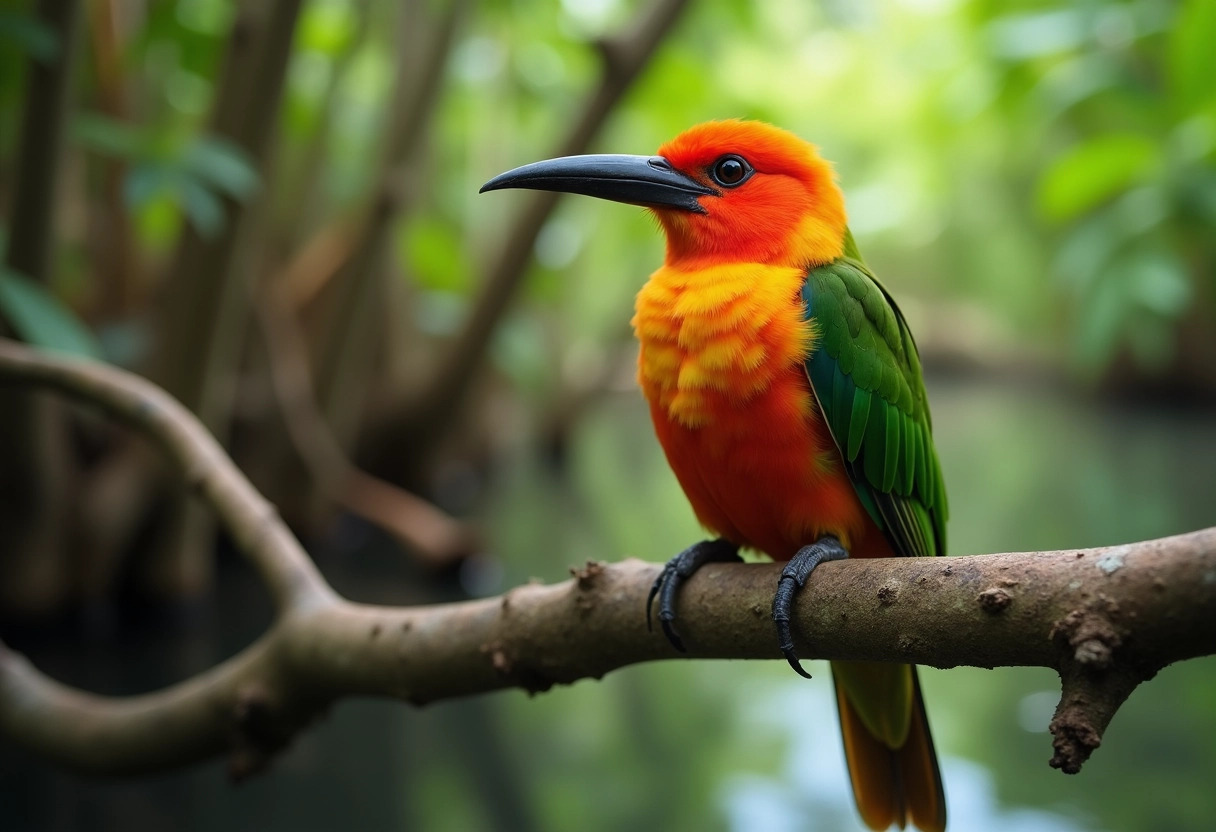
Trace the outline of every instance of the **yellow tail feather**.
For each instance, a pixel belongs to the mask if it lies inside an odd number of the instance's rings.
[[[923,832],[943,832],[946,824],[946,810],[942,782],[925,712],[920,688],[914,667],[910,723],[906,739],[899,748],[891,748],[869,732],[849,698],[834,667],[834,678],[846,758],[856,802],[862,818],[871,829],[884,830],[895,824],[902,830],[909,821]]]

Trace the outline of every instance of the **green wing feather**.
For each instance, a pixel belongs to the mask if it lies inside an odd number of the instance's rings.
[[[843,258],[809,271],[802,293],[808,319],[813,322],[819,338],[805,365],[814,394],[861,502],[901,556],[944,555],[946,546],[947,499],[931,432],[931,423],[918,352],[906,322],[892,298],[862,262],[850,234]]]

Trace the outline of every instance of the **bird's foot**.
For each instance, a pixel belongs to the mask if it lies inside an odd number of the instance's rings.
[[[821,538],[813,544],[803,547],[792,557],[783,570],[774,599],[772,616],[777,628],[780,649],[792,668],[800,675],[809,679],[810,675],[801,666],[795,652],[790,624],[791,609],[794,596],[803,587],[815,568],[824,562],[845,559],[850,556],[837,538],[829,535]]]
[[[648,630],[652,630],[651,609],[655,596],[659,596],[659,608],[658,617],[664,633],[672,645],[683,653],[685,649],[673,626],[675,615],[675,597],[680,586],[702,566],[711,562],[727,562],[739,559],[738,546],[724,539],[700,541],[686,549],[668,561],[656,579],[648,595],[646,609]]]

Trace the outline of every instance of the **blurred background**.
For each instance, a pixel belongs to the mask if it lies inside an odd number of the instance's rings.
[[[7,336],[139,370],[196,411],[295,528],[337,589],[355,600],[413,604],[492,594],[533,577],[555,582],[587,559],[666,559],[702,534],[660,453],[632,377],[631,298],[663,256],[653,220],[635,207],[521,192],[476,195],[486,178],[521,163],[577,151],[643,153],[699,120],[739,116],[771,120],[815,142],[836,165],[859,246],[899,301],[920,343],[951,506],[953,554],[1107,545],[1216,524],[1216,8],[1212,0],[688,2],[681,0],[3,0],[0,10],[0,325]],[[825,666],[809,684],[778,663],[659,662],[532,698],[514,692],[415,710],[394,702],[343,702],[258,778],[232,787],[221,762],[134,781],[82,780],[0,744],[0,827],[11,830],[78,829],[856,829]],[[59,679],[107,694],[137,693],[182,679],[241,649],[271,620],[265,591],[149,443],[85,409],[0,386],[0,637]],[[1135,693],[1080,776],[1048,769],[1055,675],[1036,669],[922,671],[955,830],[1208,830],[1216,821],[1216,659],[1170,667]]]

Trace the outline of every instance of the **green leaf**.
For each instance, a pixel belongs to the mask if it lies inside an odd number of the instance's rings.
[[[133,213],[139,240],[154,255],[162,256],[168,254],[178,239],[183,219],[180,205],[174,193],[162,192],[135,206]]]
[[[1093,139],[1075,147],[1057,159],[1041,176],[1038,189],[1038,206],[1045,217],[1056,221],[1068,221],[1086,213],[1130,186],[1150,178],[1160,167],[1160,151],[1156,144],[1146,137],[1127,133],[1108,135]]]
[[[101,358],[101,351],[93,334],[71,311],[41,285],[11,270],[0,266],[0,313],[24,342],[43,348],[96,359]]]
[[[1089,289],[1102,275],[1105,267],[1125,238],[1121,225],[1113,219],[1111,210],[1103,210],[1086,218],[1071,229],[1057,248],[1053,266],[1065,287],[1072,291],[1080,293]]]
[[[1183,112],[1193,111],[1216,96],[1216,47],[1216,4],[1209,0],[1188,0],[1178,14],[1172,30],[1168,54],[1168,67],[1171,92]]]
[[[213,191],[197,180],[188,176],[183,176],[178,184],[185,213],[203,239],[213,239],[221,232],[227,219],[224,204]]]
[[[1042,115],[1049,121],[1062,117],[1072,108],[1096,95],[1119,87],[1125,83],[1124,68],[1120,62],[1106,52],[1086,52],[1062,59],[1045,72],[1037,86],[1037,91],[1044,101]]]
[[[1159,248],[1143,248],[1135,252],[1129,260],[1128,266],[1132,276],[1132,284],[1129,290],[1132,297],[1144,307],[1160,316],[1173,317],[1181,315],[1190,307],[1193,292],[1185,264],[1177,254],[1169,248],[1163,246]]]
[[[150,201],[166,194],[176,194],[177,182],[173,171],[158,162],[150,164],[136,164],[130,168],[124,181],[123,197],[126,204],[135,210],[139,210]]]
[[[90,113],[81,113],[72,120],[72,132],[75,140],[92,151],[105,155],[127,160],[137,159],[147,155],[151,143],[145,129],[102,115]]]
[[[212,188],[240,201],[247,199],[256,191],[260,180],[252,161],[242,148],[230,141],[215,137],[201,137],[189,146],[183,157],[184,169]]]

